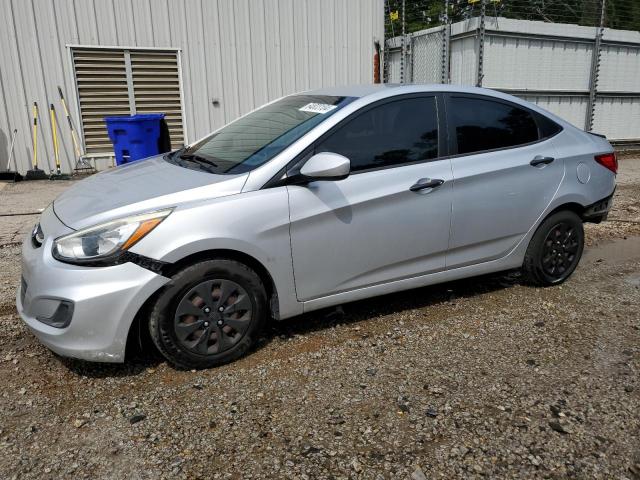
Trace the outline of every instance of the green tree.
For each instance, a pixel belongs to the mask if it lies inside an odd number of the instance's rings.
[[[528,20],[595,26],[599,25],[600,19],[601,0],[486,0],[486,15]],[[406,33],[410,33],[442,24],[445,7],[445,0],[406,0],[405,5]],[[640,31],[640,0],[606,0],[605,26],[611,28]],[[460,21],[479,15],[481,6],[480,0],[455,0],[450,0],[448,14],[452,22]],[[397,35],[401,33],[402,0],[385,0],[386,33],[388,37]],[[399,19],[392,22],[388,13],[398,11]]]

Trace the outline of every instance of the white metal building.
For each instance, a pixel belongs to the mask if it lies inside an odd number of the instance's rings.
[[[20,173],[29,169],[32,153],[32,103],[39,102],[38,152],[40,168],[49,171],[54,165],[48,106],[53,103],[56,109],[61,139],[60,153],[63,170],[69,171],[75,164],[70,134],[59,99],[58,86],[62,88],[87,152],[99,159],[98,166],[104,166],[111,151],[103,120],[106,115],[165,112],[174,146],[191,142],[244,113],[282,95],[329,85],[368,83],[373,81],[374,42],[384,40],[384,0],[1,0],[0,13],[4,21],[0,33],[0,159],[6,163],[12,130],[18,129],[15,152]]]

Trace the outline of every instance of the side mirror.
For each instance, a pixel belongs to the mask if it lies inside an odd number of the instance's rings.
[[[306,161],[300,170],[300,174],[306,181],[333,180],[341,180],[347,178],[350,173],[350,160],[339,154],[327,152],[323,152],[314,155]]]

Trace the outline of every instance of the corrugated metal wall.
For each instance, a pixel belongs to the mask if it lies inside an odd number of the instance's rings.
[[[584,128],[589,102],[590,77],[596,31],[593,27],[487,17],[484,49],[482,86],[516,94],[555,113],[580,128]],[[640,140],[640,32],[605,29],[603,34],[599,75],[594,113],[593,131],[605,134],[612,140]],[[451,24],[449,75],[452,84],[476,85],[478,72],[478,17]],[[441,53],[433,46],[438,42],[442,43],[443,33],[439,27],[410,34],[407,39],[409,55],[406,61],[407,69],[413,73],[407,80],[419,83],[431,83],[441,72]],[[399,82],[398,70],[395,64],[400,62],[399,46],[400,36],[386,42],[389,50],[389,82]],[[428,37],[434,41],[424,41]]]
[[[71,141],[58,99],[57,86],[62,86],[77,126],[78,114],[68,45],[174,48],[180,49],[182,76],[184,121],[187,141],[191,142],[244,113],[282,95],[323,86],[373,82],[374,39],[382,41],[384,37],[383,0],[34,0],[1,0],[0,10],[3,26],[0,30],[0,87],[0,161],[6,162],[11,133],[17,127],[16,154],[21,172],[27,171],[31,156],[31,104],[37,100],[42,115],[38,147],[41,169],[53,169],[53,153],[47,106],[53,102],[58,112],[62,134],[61,153],[63,169],[69,171],[74,161]]]

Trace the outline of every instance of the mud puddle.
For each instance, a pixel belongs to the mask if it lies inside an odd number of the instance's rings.
[[[601,243],[591,247],[586,247],[581,262],[584,264],[599,262],[604,262],[612,264],[623,263],[640,258],[640,236],[632,236],[624,238],[618,239],[605,243]]]

